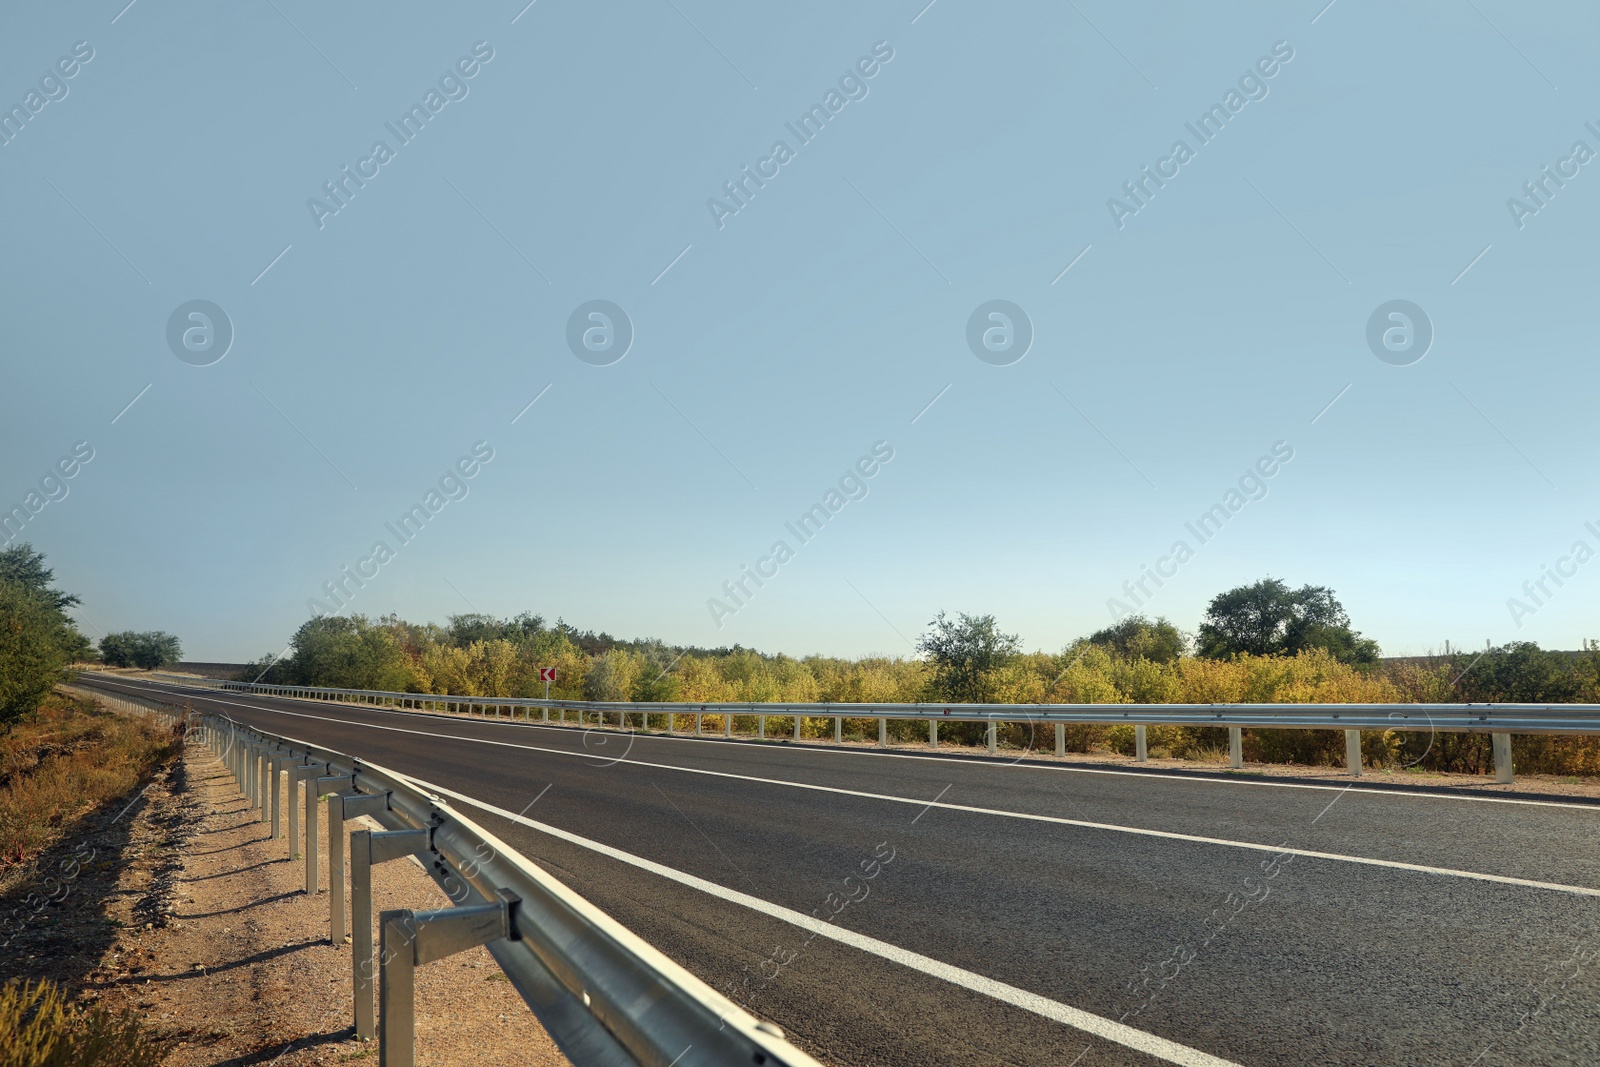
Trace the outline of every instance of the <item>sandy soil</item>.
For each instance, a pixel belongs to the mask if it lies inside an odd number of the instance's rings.
[[[129,805],[115,804],[41,858],[38,878],[0,897],[0,918],[10,942],[0,953],[0,977],[48,977],[64,983],[88,1001],[139,1012],[153,1029],[176,1042],[166,1062],[173,1065],[330,1064],[377,1056],[377,1044],[353,1039],[350,947],[329,945],[328,895],[305,896],[303,864],[287,860],[287,842],[268,840],[269,828],[254,819],[222,766],[204,748],[194,746]],[[479,948],[417,970],[417,1059],[419,1064],[567,1064],[485,949]],[[450,903],[419,865],[403,859],[375,871],[374,908],[437,908]]]

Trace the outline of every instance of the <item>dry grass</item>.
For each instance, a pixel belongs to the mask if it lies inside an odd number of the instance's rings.
[[[8,873],[52,843],[82,817],[149,780],[156,768],[173,754],[179,737],[170,727],[102,710],[91,702],[57,693],[50,695],[38,711],[0,737],[0,885]]]
[[[47,981],[29,982],[14,980],[0,987],[0,1067],[157,1067],[166,1051],[166,1044],[143,1033],[135,1014],[115,1015],[99,1008],[78,1009],[66,1001],[57,986]]]

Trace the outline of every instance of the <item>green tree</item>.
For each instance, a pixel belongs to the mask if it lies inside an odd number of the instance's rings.
[[[1176,663],[1186,650],[1187,642],[1183,634],[1166,617],[1159,617],[1153,622],[1141,615],[1133,615],[1119,621],[1112,626],[1095,632],[1087,639],[1088,643],[1112,649],[1127,659],[1146,659],[1159,663]]]
[[[637,651],[642,658],[641,670],[634,682],[632,700],[644,702],[669,702],[679,699],[680,683],[673,671],[680,659],[683,650],[673,650],[657,639],[650,639],[639,643]]]
[[[460,648],[468,648],[475,642],[488,642],[507,637],[508,624],[492,616],[478,613],[452,615],[447,618],[447,629],[451,643]]]
[[[1480,654],[1458,653],[1453,655],[1451,673],[1457,678],[1452,699],[1469,702],[1550,703],[1570,703],[1583,701],[1588,664],[1583,656],[1541,648],[1535,642],[1515,642],[1487,650]]]
[[[62,668],[86,653],[88,643],[63,609],[79,602],[77,597],[52,588],[53,572],[43,565],[44,557],[25,542],[0,553],[0,730],[7,729],[18,719],[35,711],[58,678]]]
[[[363,615],[348,617],[329,615],[310,619],[298,629],[291,640],[291,651],[273,670],[282,669],[285,683],[345,688],[390,691],[402,691],[412,678],[405,657],[393,632],[381,626],[374,626]]]
[[[1205,658],[1222,659],[1242,653],[1257,655],[1292,655],[1312,649],[1324,649],[1340,661],[1357,666],[1372,666],[1379,661],[1378,645],[1352,629],[1348,615],[1330,588],[1307,585],[1293,591],[1279,579],[1269,578],[1221,593],[1211,601],[1197,636],[1197,654]]]
[[[15,583],[0,581],[0,729],[8,729],[12,723],[34,711],[58,679],[60,670],[68,661],[67,651],[69,623],[47,597]]]
[[[993,615],[976,616],[960,613],[952,621],[942,610],[930,624],[930,630],[918,638],[916,649],[926,657],[934,672],[933,689],[937,698],[955,703],[983,703],[992,701],[997,673],[1021,652],[1019,636],[1001,632]]]
[[[641,673],[641,661],[622,648],[613,648],[593,658],[585,679],[585,693],[588,700],[618,702],[631,700],[634,685]]]
[[[106,635],[99,643],[101,660],[108,665],[153,670],[178,662],[182,655],[181,643],[176,636],[160,631],[137,632],[123,631]]]
[[[79,597],[52,588],[53,570],[44,566],[44,555],[35,551],[30,543],[21,543],[0,552],[0,582],[8,582],[37,593],[55,609],[60,610],[82,603]]]
[[[277,654],[269,653],[257,659],[246,663],[235,679],[248,683],[271,684],[288,684],[283,671],[278,665],[279,661]]]

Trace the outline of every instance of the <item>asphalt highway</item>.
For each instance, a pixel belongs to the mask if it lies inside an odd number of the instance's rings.
[[[822,1062],[857,1065],[1039,1064],[1462,1065],[1600,1064],[1600,805],[1162,773],[746,741],[622,734],[199,690],[85,675],[82,683],[116,692],[158,690],[258,728],[342,751],[430,783],[463,802],[462,810],[718,990],[774,1022]],[[812,937],[784,916],[833,913],[837,937]]]

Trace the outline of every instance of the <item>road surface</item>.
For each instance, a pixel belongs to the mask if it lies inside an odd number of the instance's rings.
[[[84,684],[116,691],[159,690],[258,728],[348,753],[428,782],[462,801],[464,811],[718,990],[778,1025],[823,1062],[857,1065],[1045,1064],[1462,1065],[1600,1064],[1600,806],[1532,798],[1466,798],[1439,793],[825,748],[785,743],[618,734],[543,724],[501,723],[84,676]],[[834,914],[835,937],[813,937],[785,917]]]

